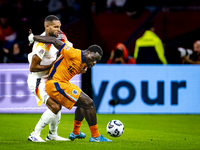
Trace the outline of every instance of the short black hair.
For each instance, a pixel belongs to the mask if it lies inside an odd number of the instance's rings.
[[[97,52],[102,56],[103,55],[103,51],[101,47],[97,45],[92,45],[87,49],[92,52]]]
[[[56,16],[54,15],[50,15],[45,18],[45,22],[53,22],[53,20],[58,20],[60,19]]]

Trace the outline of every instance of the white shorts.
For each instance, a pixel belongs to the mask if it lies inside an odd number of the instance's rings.
[[[49,97],[47,93],[46,94],[46,90],[45,87],[47,79],[45,78],[39,78],[32,74],[29,74],[28,77],[27,81],[28,85],[28,86],[30,90],[35,96],[37,103],[37,104],[39,107],[43,104],[42,103],[46,104],[47,100]]]

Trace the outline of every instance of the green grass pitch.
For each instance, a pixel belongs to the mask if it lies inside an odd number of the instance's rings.
[[[100,135],[101,134],[114,141],[107,143],[93,143],[89,142],[90,135],[90,131],[86,121],[84,120],[80,130],[86,134],[86,138],[81,140],[77,139],[74,141],[66,142],[62,142],[54,141],[42,143],[33,143],[28,141],[27,139],[29,135],[32,131],[35,126],[41,115],[42,114],[0,114],[0,150],[52,150],[50,149],[59,150],[117,150],[184,150],[200,150],[200,115],[131,115],[113,114],[115,115],[98,114],[97,117]],[[72,132],[73,126],[74,114],[62,114],[62,118],[58,129],[58,133],[60,136],[67,137]],[[106,132],[106,126],[108,122],[113,119],[117,119],[123,122],[125,128],[124,132],[122,136],[117,138],[110,137]],[[48,126],[41,132],[41,136],[44,140],[48,133]]]

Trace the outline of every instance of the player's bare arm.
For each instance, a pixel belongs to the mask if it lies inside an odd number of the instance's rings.
[[[58,49],[60,49],[64,43],[63,42],[59,40],[54,37],[46,36],[35,36],[32,38],[36,41],[44,43],[48,43],[52,44]],[[87,67],[86,66],[84,67],[80,70],[80,74],[86,73],[87,71]]]
[[[33,72],[38,72],[46,70],[49,70],[52,66],[54,62],[52,64],[48,65],[40,65],[41,60],[42,61],[37,55],[33,55],[32,60],[30,67],[30,71]]]
[[[64,43],[54,37],[46,36],[35,36],[32,34],[32,30],[30,28],[29,33],[29,39],[30,43],[33,43],[33,40],[36,41],[44,43],[47,43],[54,44],[54,46],[58,49],[60,49],[63,44]],[[81,69],[79,74],[82,74],[87,72],[87,68],[86,66]],[[60,54],[58,51],[57,58]],[[41,63],[36,63],[39,64]],[[38,59],[40,59],[39,57]]]
[[[48,36],[34,36],[33,38],[34,40],[39,42],[52,44],[59,50],[64,43],[63,42],[59,40],[54,37]]]
[[[33,30],[29,29],[29,34],[28,38],[30,43],[29,45],[33,43],[34,41],[38,41],[39,42],[52,44],[59,50],[64,43],[63,42],[59,40],[54,37],[50,36],[37,36],[33,35],[32,31]]]

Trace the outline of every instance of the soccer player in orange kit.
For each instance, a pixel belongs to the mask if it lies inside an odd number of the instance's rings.
[[[62,105],[70,110],[75,104],[77,107],[75,114],[74,128],[72,133],[68,136],[72,141],[77,138],[85,138],[85,134],[80,132],[80,127],[84,118],[85,118],[89,126],[91,133],[91,138],[88,140],[91,142],[112,142],[99,133],[98,128],[95,108],[93,100],[78,87],[75,85],[70,83],[69,80],[74,76],[79,73],[82,68],[87,67],[93,67],[97,62],[101,60],[103,53],[102,48],[97,45],[91,45],[88,49],[84,50],[75,49],[69,46],[53,37],[47,36],[33,36],[33,39],[40,42],[53,44],[59,50],[60,56],[54,64],[50,70],[49,75],[49,79],[46,83],[46,91],[54,103],[54,105],[58,104],[58,107],[54,107],[54,109],[61,109],[60,105]]]

